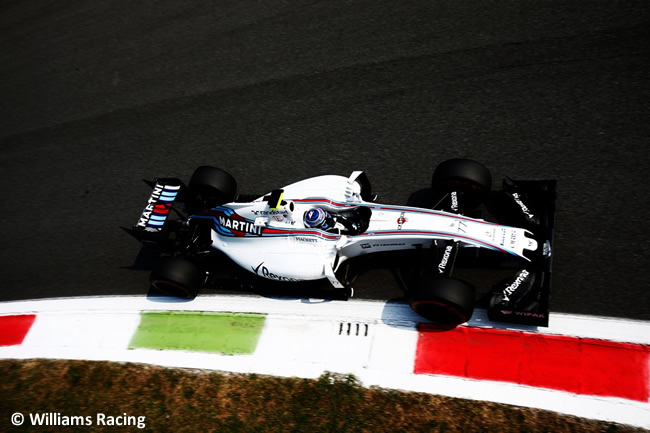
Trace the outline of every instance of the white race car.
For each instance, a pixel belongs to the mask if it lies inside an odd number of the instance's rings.
[[[414,273],[412,257],[408,259],[408,271],[402,273],[409,303],[416,312],[429,320],[454,325],[469,320],[474,308],[475,287],[451,276],[459,251],[467,249],[484,249],[498,252],[522,264],[510,280],[503,282],[492,298],[490,312],[494,319],[546,325],[548,318],[548,298],[555,185],[554,181],[506,181],[500,195],[490,194],[491,176],[484,166],[472,160],[454,159],[441,163],[434,172],[431,191],[432,208],[376,204],[367,176],[357,170],[348,177],[331,175],[314,177],[294,183],[261,196],[236,196],[237,185],[232,176],[218,168],[203,166],[196,170],[187,186],[178,179],[163,178],[149,183],[153,190],[147,205],[135,226],[126,230],[145,244],[156,248],[166,254],[151,274],[152,285],[163,292],[192,298],[209,279],[214,250],[221,251],[242,268],[263,278],[286,282],[328,279],[332,286],[352,297],[356,261],[368,262],[385,252],[417,253],[426,258]],[[514,224],[502,224],[467,215],[482,203],[495,203]]]

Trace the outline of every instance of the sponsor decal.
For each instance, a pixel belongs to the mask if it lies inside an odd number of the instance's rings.
[[[505,246],[506,234],[507,229],[503,228],[499,231],[501,231],[500,235],[500,239],[499,244],[501,246]]]
[[[263,211],[257,210],[251,210],[251,213],[257,217],[261,216],[266,217],[271,217],[278,222],[282,222],[289,217],[289,211],[285,210],[268,210],[270,211],[262,210]]]
[[[302,281],[302,280],[294,278],[278,275],[271,272],[269,270],[265,265],[264,267],[264,261],[255,268],[251,267],[254,273],[265,278],[278,281],[295,282]]]
[[[529,219],[533,219],[534,217],[530,210],[523,202],[519,194],[517,193],[513,193],[512,196],[514,200],[520,207],[522,211],[528,218]]]
[[[361,248],[364,249],[368,249],[373,247],[369,244],[367,243],[363,243],[365,244],[361,244]]]
[[[519,274],[513,283],[509,285],[503,290],[504,300],[506,301],[510,301],[509,297],[527,280],[530,274],[527,270],[523,269]]]
[[[374,243],[370,246],[375,247],[391,247],[402,246],[407,245],[404,243]]]
[[[453,252],[453,247],[451,246],[446,246],[442,259],[438,266],[438,270],[440,274],[443,274],[445,270],[449,260],[452,250]]]
[[[163,189],[163,187],[157,184],[154,188],[146,206],[137,224],[138,227],[146,227],[149,220],[154,209],[155,204],[158,200]]]
[[[510,246],[513,250],[516,246],[517,236],[518,236],[517,232],[514,230],[512,230],[510,236]]]
[[[296,241],[297,240],[302,242],[315,243],[319,241],[315,238],[307,237],[295,237]]]
[[[219,216],[218,219],[218,223],[221,228],[227,229],[231,236],[241,237],[247,235],[247,234],[258,235],[258,236],[262,234],[262,226],[255,226],[253,222],[242,218],[236,214],[232,215],[241,219],[231,217]]]
[[[538,318],[542,319],[546,317],[546,315],[542,313],[529,312],[523,311],[515,311],[515,315],[520,316],[527,317],[531,317]]]
[[[401,212],[400,216],[397,220],[398,227],[398,230],[401,230],[403,225],[404,224],[408,221],[406,217],[405,219],[405,212]]]
[[[498,311],[503,315],[508,315],[513,314],[516,316],[533,318],[542,319],[546,318],[546,315],[542,313],[530,312],[522,311],[502,310]]]
[[[146,206],[136,226],[143,228],[148,231],[160,231],[162,228],[172,207],[172,205],[178,193],[180,186],[176,185],[162,185],[157,183],[154,188],[149,198]]]
[[[285,217],[289,215],[289,212],[286,210],[272,210],[268,211],[264,210],[263,211],[257,210],[251,210],[252,213],[257,216],[285,216]]]
[[[452,191],[451,194],[451,209],[455,212],[459,211],[459,207],[457,193],[456,191]]]

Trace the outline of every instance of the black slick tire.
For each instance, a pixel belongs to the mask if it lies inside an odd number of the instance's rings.
[[[470,284],[460,280],[440,275],[426,274],[408,291],[407,298],[413,311],[436,324],[446,326],[456,326],[469,320],[473,314],[475,299],[475,288]]]
[[[168,295],[188,299],[192,299],[196,296],[203,282],[205,275],[197,265],[185,259],[177,257],[166,257],[161,259],[150,275],[150,281],[153,287],[162,292]]]
[[[237,183],[233,176],[221,169],[209,166],[201,166],[195,170],[191,178],[188,186],[190,190],[198,200],[205,202],[210,207],[215,206],[234,201],[237,193]]]
[[[485,200],[491,189],[492,179],[490,172],[485,166],[474,160],[458,158],[445,161],[438,165],[433,174],[431,187],[434,194],[434,198],[439,198],[453,191],[459,192],[463,196],[460,200],[464,202],[464,206],[465,210],[469,210],[479,205]]]

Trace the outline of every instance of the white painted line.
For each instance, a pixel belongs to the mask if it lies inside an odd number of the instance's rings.
[[[126,349],[131,338],[140,323],[140,313],[94,313],[76,312],[71,314],[63,312],[43,312],[38,314],[29,332],[26,336],[22,345],[26,347],[70,347],[120,349]]]

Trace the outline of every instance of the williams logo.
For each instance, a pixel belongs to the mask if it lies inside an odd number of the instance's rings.
[[[405,217],[405,213],[403,212],[401,212],[400,216],[397,220],[398,227],[396,228],[399,230],[401,230],[403,225],[408,221]]]

